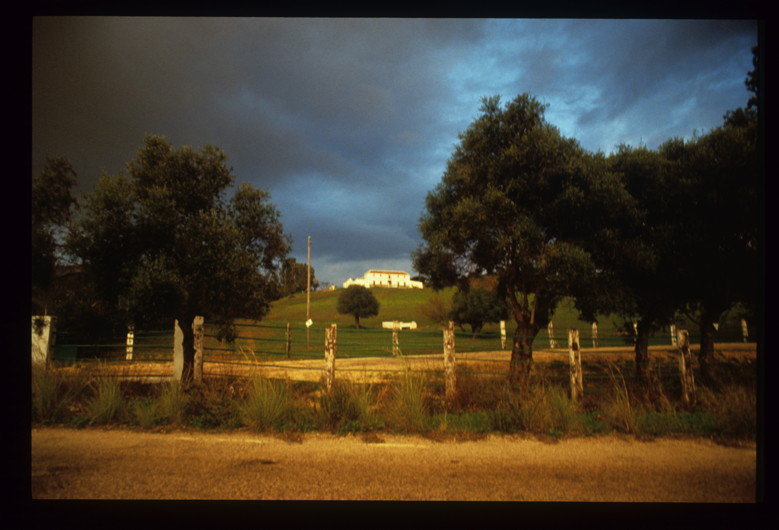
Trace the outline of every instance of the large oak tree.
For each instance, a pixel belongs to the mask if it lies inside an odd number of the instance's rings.
[[[557,305],[563,297],[582,292],[597,284],[599,268],[588,250],[588,244],[595,239],[611,240],[613,236],[610,230],[629,211],[632,200],[620,183],[609,171],[604,156],[588,154],[575,140],[566,138],[544,119],[545,106],[529,95],[523,94],[503,106],[497,96],[483,99],[480,114],[460,137],[460,141],[449,160],[442,180],[426,198],[426,209],[421,218],[419,228],[425,242],[413,255],[415,269],[430,279],[433,288],[462,282],[471,277],[491,273],[498,281],[498,287],[516,324],[513,340],[509,377],[511,381],[524,382],[531,371],[533,341],[539,330],[545,328]]]

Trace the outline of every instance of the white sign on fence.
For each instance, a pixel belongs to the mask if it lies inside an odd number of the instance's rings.
[[[398,329],[417,329],[417,323],[414,321],[410,322],[388,321],[381,322],[384,329],[394,329],[397,323]]]

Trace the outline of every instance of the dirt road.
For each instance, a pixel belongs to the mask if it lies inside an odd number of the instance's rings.
[[[756,447],[722,447],[706,441],[661,440],[643,442],[613,437],[566,440],[555,444],[509,436],[498,436],[472,441],[436,441],[420,437],[381,435],[371,438],[312,434],[286,439],[243,432],[217,434],[185,431],[154,433],[125,430],[38,428],[32,430],[31,477],[33,499],[256,499],[283,500],[409,500],[690,502],[755,503],[756,473]]]

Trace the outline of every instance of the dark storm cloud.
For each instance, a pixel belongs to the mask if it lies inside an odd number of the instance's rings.
[[[547,119],[588,149],[610,151],[618,142],[655,142],[719,124],[723,112],[744,104],[747,94],[742,82],[751,64],[750,46],[757,40],[754,23],[722,21],[582,21],[550,20],[111,18],[35,18],[33,25],[33,172],[38,173],[46,156],[68,156],[73,162],[85,190],[90,189],[101,169],[118,173],[141,146],[145,132],[164,135],[177,146],[214,144],[224,150],[238,180],[268,190],[295,242],[293,256],[305,260],[307,235],[312,237],[318,277],[338,283],[371,267],[410,267],[409,254],[420,241],[416,228],[426,194],[440,179],[458,136],[477,114],[481,97],[500,93],[505,101],[525,91],[550,104]]]

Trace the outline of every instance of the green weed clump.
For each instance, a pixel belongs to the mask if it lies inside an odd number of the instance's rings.
[[[90,424],[106,424],[122,420],[126,411],[126,405],[124,396],[119,381],[114,378],[107,376],[98,378],[93,384],[94,395],[86,402],[86,410],[88,419]]]
[[[61,371],[54,369],[48,369],[35,365],[32,370],[32,420],[47,423],[67,420],[71,413],[71,408],[77,408],[79,397],[89,384],[89,377],[82,371],[76,371],[72,376],[65,376]]]
[[[701,408],[710,414],[713,419],[712,429],[716,434],[729,438],[744,438],[754,440],[756,436],[757,416],[757,399],[754,387],[738,384],[728,384],[723,386],[716,392],[704,387],[699,390],[698,394]]]
[[[409,433],[416,433],[423,432],[427,427],[429,416],[425,396],[425,382],[423,376],[408,371],[401,379],[392,386],[390,401],[386,408],[386,418],[393,429]]]
[[[357,432],[373,430],[382,426],[381,419],[373,409],[374,399],[370,386],[360,385],[347,381],[336,381],[331,391],[322,393],[319,399],[318,416],[322,426],[334,432]]]
[[[146,429],[155,427],[163,422],[163,418],[160,413],[158,400],[154,398],[137,398],[131,402],[130,408],[135,420],[140,427]]]
[[[164,385],[158,399],[158,411],[162,422],[175,426],[179,426],[185,423],[187,412],[188,396],[179,382],[174,380]]]
[[[518,392],[511,394],[510,387],[506,389],[506,397],[495,410],[489,412],[489,416],[494,429],[503,432],[517,432],[521,431],[558,437],[583,430],[578,406],[570,398],[566,390],[558,386],[546,383],[538,383]]]
[[[241,420],[238,402],[241,392],[240,385],[228,378],[224,379],[209,379],[193,386],[188,393],[188,399],[186,405],[186,420],[189,425],[202,429],[235,428],[241,426]]]
[[[237,405],[240,417],[244,424],[257,431],[281,430],[285,417],[290,409],[290,397],[288,388],[286,384],[260,377],[256,377],[252,381],[246,399]]]
[[[620,370],[614,365],[609,365],[609,377],[611,384],[611,396],[601,407],[604,421],[619,432],[634,434],[637,432],[637,420],[636,411],[631,403],[631,397],[624,379]]]

